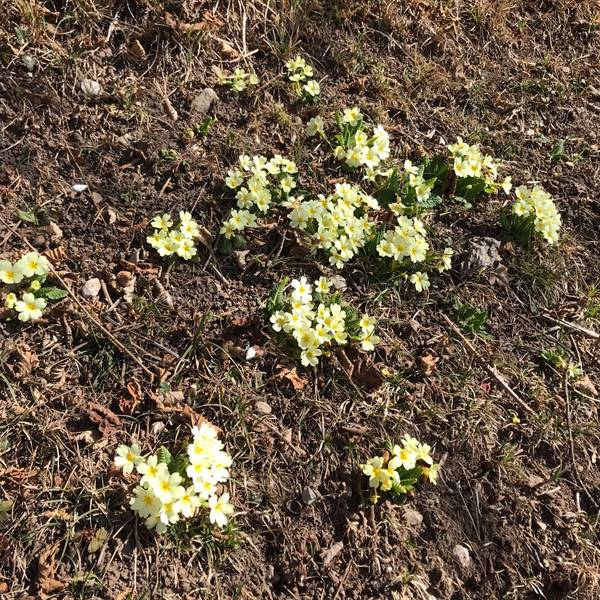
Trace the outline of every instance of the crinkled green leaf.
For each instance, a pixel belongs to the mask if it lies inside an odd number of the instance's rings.
[[[34,212],[31,211],[17,210],[17,216],[21,221],[37,225],[38,224],[38,220]]]
[[[157,454],[159,463],[163,463],[167,465],[167,466],[171,463],[172,459],[172,456],[170,452],[166,447],[162,446],[159,450]]]
[[[65,290],[60,288],[54,287],[42,287],[38,292],[38,296],[40,296],[50,300],[59,300],[65,298],[69,293]]]

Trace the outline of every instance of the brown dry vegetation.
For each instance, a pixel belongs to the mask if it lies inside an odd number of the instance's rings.
[[[13,503],[0,517],[0,591],[2,597],[195,598],[591,599],[600,597],[599,554],[598,398],[592,385],[576,385],[539,360],[542,350],[560,347],[598,387],[600,310],[599,225],[600,6],[593,0],[349,2],[284,0],[137,2],[3,0],[0,33],[0,258],[17,258],[28,241],[43,250],[62,248],[57,266],[76,295],[90,277],[109,278],[133,257],[157,267],[162,262],[144,246],[148,220],[157,212],[186,209],[214,233],[232,205],[223,190],[223,175],[241,152],[286,155],[296,159],[309,187],[326,191],[332,184],[319,175],[324,156],[304,143],[303,126],[311,115],[357,105],[391,132],[396,158],[437,150],[460,134],[503,160],[516,182],[540,182],[555,196],[565,223],[558,248],[504,246],[500,269],[464,278],[458,269],[436,279],[427,297],[373,280],[360,265],[344,270],[353,303],[380,318],[381,346],[374,361],[390,373],[375,391],[348,379],[334,358],[315,371],[298,368],[304,389],[295,389],[281,371],[293,366],[271,339],[259,305],[282,275],[320,274],[317,259],[301,254],[277,228],[258,232],[245,255],[214,256],[202,247],[197,263],[178,263],[160,278],[175,304],[170,308],[151,270],[138,272],[133,304],[123,302],[112,288],[84,308],[143,364],[146,371],[103,333],[71,298],[55,305],[41,325],[0,322],[0,500]],[[191,408],[219,426],[236,461],[231,491],[237,512],[234,528],[214,537],[205,527],[158,538],[140,526],[125,506],[130,483],[111,468],[116,444],[138,439],[147,450],[184,441],[186,414],[163,411],[155,400],[161,389],[182,392]],[[431,443],[444,465],[439,485],[424,485],[403,505],[368,505],[358,463],[405,431]],[[189,141],[185,130],[197,124],[189,105],[201,89],[216,84],[212,66],[230,68],[238,64],[252,66],[261,79],[257,92],[237,98],[220,88],[210,135]],[[497,221],[503,199],[495,198],[472,212],[451,206],[441,212],[439,230],[463,254],[474,236],[501,237]],[[531,410],[526,410],[498,384],[442,316],[456,320],[455,297],[485,312],[490,337],[466,335],[487,364],[495,366]],[[282,74],[283,61],[297,53],[306,55],[323,81],[321,102],[309,107],[297,104]],[[18,219],[17,210],[32,211],[59,224],[62,239]],[[92,102],[79,89],[84,77],[100,82],[103,94]],[[456,543],[470,549],[471,565],[462,568],[452,556]],[[89,542],[101,527],[109,532],[101,550],[89,552]],[[180,119],[171,121],[157,90],[168,96]],[[256,360],[244,361],[242,350],[252,343],[262,350]],[[305,486],[317,493],[314,504],[301,501]],[[423,369],[423,356],[439,358],[433,370]],[[565,140],[563,156],[550,157],[558,140]],[[70,191],[75,182],[90,186],[82,195]],[[176,160],[164,160],[164,149],[175,150]]]

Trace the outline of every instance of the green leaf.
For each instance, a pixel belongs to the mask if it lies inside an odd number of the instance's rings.
[[[284,290],[288,283],[289,279],[288,277],[284,277],[278,285],[274,287],[266,301],[266,311],[268,315],[271,315],[277,311],[284,309],[284,303],[283,298]]]
[[[9,519],[9,514],[12,510],[14,503],[10,500],[4,500],[0,502],[0,523]]]
[[[233,250],[241,250],[245,249],[247,244],[246,240],[243,236],[239,235],[235,235],[231,241]]]
[[[218,253],[222,255],[226,255],[230,254],[233,250],[233,246],[232,241],[222,236],[219,240],[217,248]]]
[[[462,177],[457,180],[455,195],[457,200],[462,203],[469,209],[479,197],[486,187],[486,183],[483,178],[473,177]]]
[[[449,184],[449,180],[450,166],[445,156],[441,155],[435,155],[431,158],[425,158],[423,165],[424,167],[423,176],[425,180],[435,179],[435,181],[432,189],[433,193],[439,196],[443,196],[447,189]]]
[[[417,482],[422,473],[422,467],[418,466],[409,470],[402,468],[396,469],[399,476],[399,482],[393,485],[392,491],[396,495],[402,495],[412,490]]]
[[[24,222],[29,223],[36,225],[38,224],[38,220],[36,216],[33,211],[17,210],[17,216],[20,220]]]
[[[558,139],[555,143],[550,153],[551,159],[557,161],[568,158],[567,154],[564,151],[565,143],[565,139]]]
[[[418,206],[426,209],[430,209],[436,207],[442,203],[442,198],[435,194],[431,194],[427,199],[417,202]]]
[[[194,129],[195,133],[201,136],[206,136],[212,126],[216,121],[216,119],[208,115],[201,123],[195,125]]]
[[[54,287],[42,287],[38,292],[38,296],[46,298],[50,300],[59,300],[64,298],[69,295],[66,290],[60,288]]]
[[[162,446],[161,446],[157,453],[158,461],[159,463],[163,463],[167,465],[168,466],[171,462],[172,460],[172,456],[170,452],[166,447]]]
[[[170,466],[170,472],[173,473],[175,472],[182,476],[183,480],[187,477],[186,471],[189,464],[189,459],[187,453],[185,454],[177,454],[173,459]]]
[[[88,545],[88,553],[92,554],[98,551],[104,544],[107,538],[108,534],[107,530],[102,527],[97,530],[94,534]]]
[[[23,28],[19,27],[15,27],[14,30],[16,39],[19,46],[24,46],[27,42],[29,38],[29,34],[27,30]]]
[[[402,193],[402,186],[397,168],[394,168],[390,175],[382,185],[373,195],[384,208],[395,202],[397,197]]]

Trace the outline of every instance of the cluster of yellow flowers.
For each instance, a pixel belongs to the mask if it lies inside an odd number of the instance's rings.
[[[424,165],[416,166],[409,160],[405,160],[404,165],[404,175],[407,183],[414,191],[416,199],[418,203],[424,203],[430,198],[435,181],[435,178],[429,180],[425,180],[424,175]],[[389,207],[397,215],[402,214],[405,208],[402,203],[398,201]]]
[[[398,215],[396,228],[386,231],[376,247],[379,256],[392,258],[397,264],[411,264],[422,263],[428,260],[435,260],[435,265],[438,271],[442,272],[451,268],[451,261],[454,251],[448,246],[437,259],[427,254],[430,246],[426,238],[426,231],[423,222],[417,217],[410,218],[403,215]],[[409,279],[418,292],[428,289],[430,285],[428,274],[418,271],[410,275]]]
[[[380,164],[390,157],[390,147],[389,136],[382,125],[376,125],[373,129],[372,136],[368,135],[365,131],[363,116],[358,107],[344,109],[342,113],[337,115],[338,124],[340,128],[340,134],[336,136],[338,144],[334,149],[334,157],[339,160],[344,160],[346,165],[353,169],[361,167],[365,167],[365,179],[374,180],[376,176],[389,174],[389,170],[379,171]]]
[[[334,193],[327,196],[319,195],[317,199],[304,201],[300,198],[292,198],[284,205],[292,210],[288,215],[291,225],[308,233],[318,248],[326,250],[329,254],[329,261],[332,266],[341,269],[347,261],[353,258],[372,236],[374,225],[368,218],[368,209],[379,210],[379,204],[373,197],[366,194],[358,187],[347,183],[336,184]]]
[[[229,502],[229,496],[227,492],[218,495],[219,486],[227,481],[232,460],[230,455],[224,451],[216,429],[207,423],[203,423],[192,429],[193,438],[187,449],[187,456],[181,462],[160,451],[146,458],[142,457],[139,445],[134,443],[131,447],[119,445],[114,463],[126,474],[133,473],[134,467],[141,476],[139,484],[134,490],[130,505],[137,514],[144,519],[146,527],[164,533],[169,525],[177,523],[181,518],[193,518],[200,508],[209,508],[209,521],[223,528],[227,524],[228,516],[233,513],[233,507]]]
[[[541,234],[549,244],[553,244],[557,242],[558,238],[558,233],[561,226],[561,218],[559,213],[550,194],[539,186],[534,186],[531,190],[524,186],[519,186],[515,191],[517,199],[514,204],[512,210],[514,215],[521,218],[532,218],[535,231]]]
[[[256,226],[257,213],[262,216],[268,211],[273,203],[277,203],[286,198],[297,185],[296,178],[298,170],[294,162],[279,155],[275,156],[269,160],[264,156],[258,155],[252,157],[243,154],[239,158],[239,169],[228,170],[228,175],[225,181],[227,187],[236,191],[237,207],[241,210],[233,210],[228,220],[223,223],[220,232],[229,240],[247,227]]]
[[[197,222],[192,218],[191,213],[184,211],[179,211],[180,222],[179,227],[173,228],[174,224],[170,214],[166,213],[154,217],[151,222],[152,227],[155,229],[154,233],[146,238],[146,241],[157,251],[160,256],[167,256],[176,255],[186,260],[190,260],[196,255],[197,251],[195,244],[195,240],[200,236]]]
[[[453,169],[457,177],[462,178],[470,177],[483,179],[485,182],[485,192],[491,193],[501,189],[508,195],[512,187],[511,177],[506,177],[501,183],[497,183],[498,173],[498,167],[491,155],[484,155],[477,145],[470,145],[464,142],[461,137],[457,137],[457,143],[448,145],[448,149],[453,157]]]
[[[312,78],[314,74],[312,66],[308,65],[302,56],[297,56],[293,59],[288,60],[285,64],[289,76],[289,80],[293,83],[298,96],[304,96],[310,98],[314,98],[320,94],[320,86],[318,82]]]
[[[219,72],[218,79],[218,85],[225,85],[229,87],[234,91],[239,93],[245,90],[250,86],[254,86],[258,84],[258,78],[256,74],[252,72],[247,72],[241,68],[236,68],[231,75],[227,75],[223,72]]]
[[[271,315],[272,328],[277,332],[284,332],[291,335],[301,350],[301,362],[303,366],[315,366],[318,362],[318,357],[326,353],[333,344],[344,345],[350,340],[359,341],[364,351],[372,351],[380,340],[374,333],[375,320],[365,313],[359,320],[340,304],[330,292],[332,284],[326,277],[321,277],[314,282],[314,289],[305,277],[291,281],[292,295],[285,303],[286,310],[278,310]]]
[[[431,454],[431,447],[420,442],[415,438],[409,435],[404,435],[401,441],[402,445],[396,444],[390,447],[390,452],[386,451],[383,456],[376,456],[370,459],[364,464],[360,466],[363,474],[369,477],[369,487],[374,490],[373,502],[377,500],[376,491],[389,492],[395,496],[405,494],[413,489],[420,476],[426,476],[434,485],[437,480],[440,465],[434,463]]]
[[[5,308],[14,309],[18,314],[18,319],[24,322],[41,318],[47,303],[43,297],[36,297],[35,293],[41,289],[41,282],[44,281],[49,271],[49,260],[35,252],[28,252],[13,264],[7,260],[0,260],[0,282],[7,285],[9,289],[17,289],[25,283],[28,285],[28,291],[23,293],[20,301],[15,291],[10,291],[5,295],[4,304]]]

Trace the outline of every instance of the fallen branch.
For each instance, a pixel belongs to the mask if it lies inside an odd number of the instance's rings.
[[[516,393],[508,384],[498,370],[485,361],[477,351],[473,345],[463,334],[455,323],[444,314],[442,316],[456,334],[457,334],[473,356],[485,369],[501,386],[523,409],[531,414],[535,414],[535,411],[520,398]]]
[[[555,323],[578,332],[586,336],[596,340],[600,339],[600,334],[594,331],[574,323],[572,323],[553,317],[546,313],[543,313],[542,316],[547,319]]]

